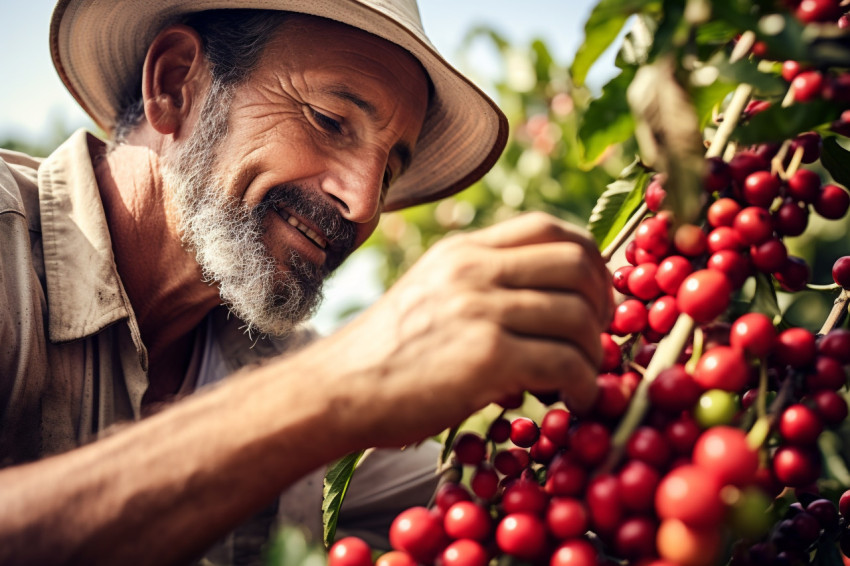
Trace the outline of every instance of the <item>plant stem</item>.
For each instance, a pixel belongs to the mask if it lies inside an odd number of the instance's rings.
[[[649,407],[648,389],[652,381],[664,370],[670,367],[675,363],[691,336],[694,326],[694,320],[685,313],[679,315],[678,319],[668,335],[661,341],[647,368],[645,373],[635,392],[628,409],[613,436],[608,459],[601,468],[602,472],[610,471],[614,469],[619,461],[626,444],[634,431],[641,423]]]
[[[834,302],[833,307],[830,313],[818,333],[822,335],[826,334],[840,325],[846,315],[848,304],[850,301],[850,297],[844,288]]]
[[[745,84],[740,84],[735,90],[731,100],[724,113],[724,119],[719,126],[709,148],[706,153],[706,158],[718,157],[722,156],[725,148],[733,132],[739,121],[753,90],[752,86]]]
[[[610,261],[613,255],[619,248],[631,235],[641,221],[648,212],[648,208],[645,201],[635,212],[624,227],[620,231],[615,238],[605,249],[602,253],[603,259],[606,263]]]

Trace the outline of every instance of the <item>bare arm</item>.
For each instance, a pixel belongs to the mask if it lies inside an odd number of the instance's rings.
[[[426,255],[381,301],[337,334],[289,358],[273,362],[233,378],[208,393],[197,395],[116,435],[70,453],[0,472],[0,563],[179,563],[188,561],[306,472],[350,451],[372,445],[400,445],[416,441],[456,423],[488,403],[524,389],[561,390],[574,409],[587,408],[594,400],[596,366],[601,356],[598,336],[612,311],[608,274],[589,242],[567,225],[536,213],[476,233],[448,239]]]

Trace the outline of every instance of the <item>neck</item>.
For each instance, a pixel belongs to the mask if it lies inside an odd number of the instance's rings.
[[[158,149],[145,144],[127,144],[118,147],[96,162],[95,171],[111,236],[117,268],[139,324],[142,337],[149,353],[151,392],[157,392],[156,397],[176,391],[183,379],[191,354],[192,337],[195,329],[207,313],[220,303],[217,289],[203,282],[200,268],[193,255],[182,244],[173,214],[163,187]]]

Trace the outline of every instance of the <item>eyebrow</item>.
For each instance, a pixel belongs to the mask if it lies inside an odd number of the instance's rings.
[[[365,113],[372,119],[377,119],[378,115],[377,108],[372,104],[350,90],[345,85],[337,84],[326,90],[325,92],[330,95],[353,104]],[[392,150],[396,155],[401,163],[401,169],[398,174],[399,175],[408,169],[412,159],[412,150],[409,144],[403,141],[400,141],[393,146]]]

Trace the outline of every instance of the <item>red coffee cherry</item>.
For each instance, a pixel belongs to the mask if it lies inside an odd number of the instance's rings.
[[[850,195],[842,188],[833,184],[828,184],[823,186],[821,191],[814,205],[815,211],[824,218],[832,220],[842,219],[845,216],[850,205]]]
[[[455,456],[460,463],[465,465],[476,466],[486,457],[486,442],[481,436],[473,432],[465,432],[458,435],[455,440],[453,446],[453,451]]]
[[[498,491],[499,485],[499,478],[497,472],[490,463],[485,461],[479,464],[473,474],[470,480],[470,486],[474,494],[481,499],[488,500],[495,496]]]
[[[747,207],[738,213],[733,223],[733,227],[737,234],[739,240],[746,245],[760,244],[770,238],[773,233],[773,223],[771,215],[766,209],[759,207]]]
[[[493,460],[493,467],[499,472],[508,477],[518,477],[525,468],[515,454],[513,450],[503,450],[496,453]],[[524,451],[527,457],[528,457],[528,453]],[[516,450],[523,450],[518,448]]]
[[[541,433],[557,445],[561,447],[566,447],[569,443],[570,413],[564,409],[558,408],[554,408],[548,410],[541,422]]]
[[[541,515],[545,510],[548,498],[538,483],[534,481],[520,479],[510,484],[505,490],[502,499],[502,508],[507,513],[516,513],[523,512]]]
[[[754,267],[758,270],[765,273],[770,273],[778,271],[784,266],[788,256],[787,249],[782,241],[777,238],[771,238],[764,242],[750,247],[750,258]]]
[[[424,563],[430,563],[443,549],[447,541],[440,516],[424,507],[417,506],[402,511],[392,523],[389,532],[390,543],[394,549],[406,552],[419,562]]]
[[[657,178],[653,178],[647,186],[645,194],[645,201],[649,210],[657,213],[662,208],[664,200],[666,196],[666,192],[661,182]]]
[[[620,498],[620,483],[615,475],[607,473],[603,473],[596,476],[589,482],[586,497],[586,502],[589,514],[590,522],[594,530],[606,534],[613,533],[621,521],[624,513]]]
[[[710,269],[696,271],[684,280],[677,294],[677,306],[681,312],[686,313],[699,323],[707,322],[719,316],[729,305],[732,288],[728,279],[723,273]]]
[[[676,414],[692,408],[702,393],[702,389],[680,363],[659,372],[658,376],[649,384],[649,396],[652,406],[667,413]]]
[[[652,518],[645,516],[629,517],[621,523],[614,536],[614,546],[618,555],[633,561],[656,555],[656,538],[657,524]]]
[[[531,447],[538,439],[540,432],[536,423],[532,420],[526,417],[518,417],[511,422],[511,427],[510,440],[517,446],[525,448]]]
[[[711,255],[708,260],[706,268],[721,272],[727,277],[733,288],[737,289],[741,287],[752,272],[752,267],[748,258],[737,251],[729,250],[721,250]]]
[[[492,422],[488,428],[487,438],[493,442],[499,444],[507,441],[510,437],[511,429],[511,422],[503,417],[499,417]]]
[[[629,265],[625,266],[621,266],[615,270],[612,276],[612,282],[614,287],[619,293],[626,294],[630,294],[628,287],[628,278],[631,272],[635,269],[634,265]]]
[[[691,453],[697,439],[701,433],[700,427],[690,414],[685,413],[677,419],[669,423],[664,429],[664,436],[673,450],[680,455],[690,456]]]
[[[747,313],[738,318],[731,326],[729,339],[731,346],[741,349],[749,355],[758,358],[765,357],[772,349],[776,339],[776,330],[770,318],[760,313]]]
[[[658,288],[665,293],[672,295],[676,294],[682,281],[694,270],[689,260],[682,256],[673,255],[664,259],[657,267],[655,274],[655,278]]]
[[[715,253],[722,250],[730,250],[737,251],[743,248],[744,244],[739,237],[737,232],[733,227],[727,226],[720,226],[710,231],[707,237],[707,246],[709,253]]]
[[[805,205],[801,205],[788,198],[776,211],[773,215],[773,224],[777,232],[784,236],[797,236],[802,234],[805,230],[808,224],[809,211]]]
[[[732,173],[728,164],[718,157],[714,157],[706,160],[706,169],[703,181],[704,188],[707,192],[711,193],[722,190],[728,187],[732,179]]]
[[[622,363],[622,353],[619,346],[618,346],[609,333],[604,333],[604,332],[599,335],[603,350],[603,360],[600,367],[600,371],[607,372],[614,371],[621,367]]]
[[[798,403],[786,408],[782,413],[779,420],[779,431],[783,438],[787,443],[801,446],[807,446],[816,443],[818,437],[823,430],[823,423],[821,419],[812,409],[805,405]]]
[[[843,364],[850,364],[850,330],[839,328],[831,331],[821,338],[820,342],[816,345],[819,353],[836,359]]]
[[[785,263],[781,269],[773,274],[783,289],[790,292],[795,292],[803,290],[809,282],[811,276],[809,267],[804,259],[792,256],[788,256]]]
[[[610,434],[607,428],[603,425],[599,423],[591,421],[585,421],[575,427],[571,441],[572,452],[581,462],[590,467],[598,465],[607,457],[610,446]]]
[[[715,227],[725,226],[732,227],[735,218],[742,208],[738,202],[733,199],[724,197],[719,199],[710,205],[707,212],[707,219],[710,226]]]
[[[650,263],[646,263],[637,265],[629,275],[628,282],[629,290],[631,294],[643,300],[651,300],[660,294],[660,289],[656,279],[656,274],[658,269],[658,265]]]
[[[755,171],[746,177],[742,192],[746,201],[752,205],[767,208],[779,194],[781,187],[781,181],[779,178],[768,171]]]
[[[720,498],[721,483],[715,474],[699,466],[687,464],[673,469],[660,482],[655,496],[656,511],[661,519],[678,519],[689,525],[696,527],[716,527],[723,518],[724,505]]]
[[[584,467],[573,459],[562,456],[556,456],[550,464],[547,470],[544,491],[551,496],[559,496],[576,497],[583,496],[588,474]]]
[[[634,460],[641,461],[657,469],[661,470],[665,468],[669,462],[671,453],[670,448],[664,436],[655,428],[648,426],[640,426],[633,432],[626,445],[626,453],[630,459]]]
[[[802,68],[799,62],[792,60],[786,60],[782,66],[781,75],[786,81],[790,82],[801,72]]]
[[[328,566],[372,566],[371,550],[369,546],[366,542],[359,538],[351,536],[343,538],[335,542],[330,549],[328,556]]]
[[[648,310],[648,325],[654,331],[662,335],[668,333],[674,325],[679,315],[675,297],[670,295],[665,295],[657,299]]]
[[[638,460],[629,460],[622,468],[617,476],[620,483],[620,497],[623,507],[629,511],[641,513],[651,513],[654,505],[654,494],[661,477],[658,470],[645,462]]]
[[[556,539],[561,540],[578,537],[584,534],[588,528],[588,513],[582,502],[575,498],[561,497],[553,497],[549,502],[546,510],[545,521],[548,530]]]
[[[642,221],[635,232],[635,241],[638,247],[656,256],[664,256],[669,248],[670,244],[669,233],[669,224],[662,218],[657,216],[648,218]]]
[[[676,250],[681,254],[688,257],[695,257],[704,253],[707,248],[707,236],[703,229],[693,224],[684,224],[678,227],[674,234],[673,243]]]
[[[808,330],[801,328],[790,328],[783,331],[778,335],[775,349],[777,359],[782,363],[790,365],[794,367],[803,367],[813,362],[815,357],[816,349],[815,337]]]
[[[829,356],[820,355],[815,357],[814,368],[814,373],[809,373],[806,377],[806,387],[809,391],[830,390],[835,391],[843,387],[846,383],[847,378],[842,365],[838,360]]]
[[[533,561],[539,557],[546,548],[546,531],[543,522],[537,516],[527,513],[515,513],[508,515],[501,520],[496,531],[496,543],[502,552],[523,560]]]
[[[441,483],[435,494],[435,503],[440,514],[445,516],[451,506],[460,501],[471,501],[471,495],[463,485],[451,482]]]
[[[848,409],[847,404],[843,397],[834,391],[828,390],[822,390],[812,394],[811,398],[817,411],[822,417],[827,426],[834,427],[839,426],[848,417]]]
[[[818,71],[811,70],[804,71],[799,74],[792,80],[791,85],[794,90],[794,99],[798,102],[808,102],[820,97],[824,84],[823,75]]]
[[[443,526],[446,534],[454,539],[470,539],[480,541],[486,540],[492,529],[492,522],[489,512],[481,506],[470,501],[460,501],[451,506],[443,518]]]
[[[583,539],[577,538],[564,542],[555,550],[550,559],[549,566],[595,566],[598,564],[597,559],[597,552],[594,546],[589,542]]]
[[[832,270],[832,275],[835,283],[845,289],[850,288],[850,256],[844,256],[837,259],[833,265]]]
[[[816,481],[820,474],[820,455],[807,448],[795,446],[781,446],[775,453],[773,457],[773,468],[774,474],[779,482],[788,487],[805,487]]]
[[[804,169],[798,169],[794,174],[789,177],[787,183],[787,192],[788,196],[796,200],[809,204],[813,204],[817,198],[821,188],[821,180],[818,174],[813,171]]]
[[[610,326],[611,333],[620,336],[641,332],[646,327],[648,314],[646,307],[643,303],[635,299],[627,299],[616,308],[614,316]]]
[[[753,481],[758,465],[758,452],[748,445],[745,432],[739,429],[727,426],[717,426],[706,430],[699,438],[694,446],[693,461],[696,465],[714,472],[720,479],[723,484],[732,484],[738,486],[745,486]]]
[[[802,0],[797,6],[795,14],[798,19],[804,23],[823,22],[830,22],[835,23],[842,14],[841,6],[836,0]]]
[[[807,164],[815,162],[820,158],[822,142],[820,135],[816,132],[807,132],[797,136],[791,142],[788,156],[793,156],[799,148],[802,148],[802,157],[801,162]],[[790,157],[786,158],[790,163]]]
[[[466,539],[461,539],[453,542],[446,547],[441,556],[441,562],[442,566],[487,566],[489,559],[489,555],[482,545],[477,541]]]
[[[748,175],[757,171],[765,171],[771,168],[768,160],[752,151],[745,150],[736,154],[729,162],[729,166],[732,177],[735,182],[739,186],[743,185]]]
[[[392,550],[385,553],[378,557],[375,563],[375,566],[417,566],[417,563],[415,559],[405,552],[396,550]]]
[[[741,351],[735,348],[724,346],[717,346],[705,352],[700,358],[694,371],[694,380],[704,389],[720,389],[725,391],[736,392],[743,390],[749,379],[749,366]]]

